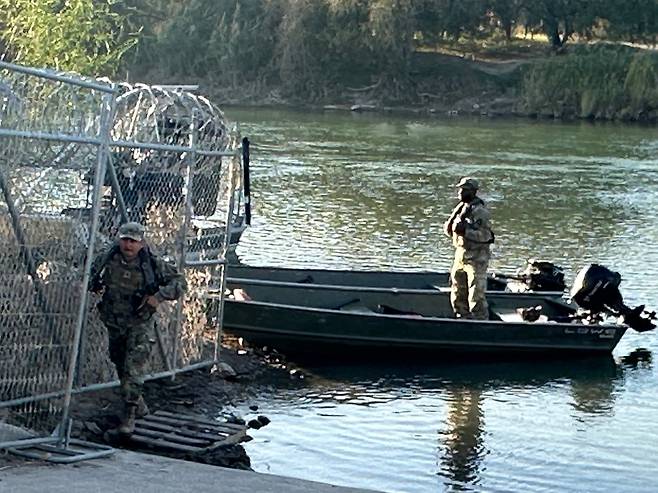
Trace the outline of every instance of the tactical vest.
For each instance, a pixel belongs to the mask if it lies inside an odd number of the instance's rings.
[[[452,226],[454,222],[459,216],[463,220],[471,217],[471,212],[473,208],[477,205],[485,205],[483,200],[476,196],[471,202],[467,203],[461,203],[453,212],[453,213],[449,219],[449,222]],[[470,239],[468,241],[473,244],[489,245],[495,243],[495,235],[493,231],[494,230],[490,230],[491,236],[489,240],[482,242]]]
[[[150,307],[137,313],[135,309],[137,303],[147,295],[155,294],[161,284],[154,258],[146,247],[141,250],[136,261],[127,262],[122,258],[118,245],[114,245],[101,260],[99,270],[91,281],[102,284],[105,289],[99,308],[102,320],[111,322],[115,319],[141,321],[148,320],[155,311]]]

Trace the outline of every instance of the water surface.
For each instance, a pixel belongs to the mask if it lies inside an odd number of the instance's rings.
[[[230,109],[227,113],[252,141],[253,223],[236,250],[242,262],[257,265],[395,269],[450,269],[452,248],[440,228],[456,202],[454,185],[463,175],[477,176],[492,213],[496,238],[492,269],[512,273],[529,258],[548,259],[564,267],[570,282],[578,269],[594,260],[622,273],[625,300],[658,307],[655,291],[658,262],[656,211],[658,204],[658,130],[654,127],[513,121],[431,119],[359,114]],[[236,404],[238,412],[249,414],[248,405],[256,403],[273,423],[253,434],[247,448],[255,470],[383,491],[428,492],[451,490],[506,491],[654,491],[658,456],[658,377],[652,360],[658,347],[655,333],[639,334],[629,331],[610,358],[573,362],[448,362],[304,368],[305,376],[255,388],[257,398]]]

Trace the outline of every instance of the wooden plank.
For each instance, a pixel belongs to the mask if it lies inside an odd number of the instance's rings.
[[[237,431],[245,428],[245,425],[223,421],[210,420],[201,416],[194,415],[178,414],[172,413],[167,411],[159,410],[153,414],[160,416],[183,419],[187,421],[192,421],[196,423],[204,424],[212,426],[221,426],[234,429]]]
[[[136,435],[154,438],[159,438],[177,443],[181,443],[187,445],[206,447],[213,444],[207,440],[203,440],[186,437],[173,433],[165,433],[158,431],[150,430],[139,427],[135,429],[133,436]]]
[[[237,431],[242,429],[246,426],[235,423],[230,423],[223,421],[218,421],[209,419],[204,417],[191,414],[177,414],[166,411],[160,410],[153,413],[157,416],[161,416],[174,419],[180,419],[210,426],[220,426],[234,429]]]
[[[156,421],[168,424],[180,426],[187,426],[191,428],[200,428],[204,430],[212,430],[229,434],[241,431],[247,427],[241,425],[237,428],[234,426],[227,426],[224,424],[216,423],[214,424],[199,422],[192,420],[186,420],[183,418],[176,418],[168,417],[156,414],[149,415],[149,420]]]
[[[228,430],[217,427],[213,427],[206,425],[189,422],[172,418],[168,418],[161,416],[154,416],[149,416],[149,421],[154,422],[162,423],[174,426],[179,428],[184,427],[192,431],[199,432],[197,431],[221,434],[225,434],[227,435],[234,432],[233,430]]]
[[[203,452],[206,448],[201,448],[170,442],[166,440],[160,439],[154,439],[150,438],[142,437],[138,435],[132,435],[131,438],[134,441],[154,446],[162,447],[167,448],[171,448],[182,451],[189,452]]]
[[[241,432],[242,433],[237,433],[228,437],[224,440],[220,442],[217,442],[205,448],[205,452],[211,451],[222,446],[237,444],[243,440],[246,435],[246,429]]]
[[[248,429],[245,425],[239,425],[214,421],[200,416],[177,414],[160,410],[136,421],[136,429],[131,438],[136,442],[158,447],[173,449],[186,452],[199,453],[211,451],[223,446],[234,444],[242,442]]]
[[[141,427],[147,427],[157,431],[170,432],[175,432],[181,435],[193,438],[207,439],[208,440],[215,441],[219,439],[223,439],[226,434],[212,433],[205,433],[203,432],[174,427],[166,424],[141,419],[136,421],[136,424]]]

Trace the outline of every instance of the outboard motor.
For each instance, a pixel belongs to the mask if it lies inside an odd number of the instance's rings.
[[[656,328],[652,320],[656,320],[656,312],[645,312],[645,305],[641,305],[633,309],[625,305],[621,294],[618,288],[622,279],[619,273],[611,271],[605,267],[597,264],[593,264],[580,270],[575,279],[571,291],[571,299],[579,306],[595,315],[605,313],[622,317],[625,324],[639,332],[647,331]]]

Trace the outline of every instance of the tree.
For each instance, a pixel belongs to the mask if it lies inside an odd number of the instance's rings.
[[[0,34],[7,48],[6,57],[16,62],[28,65],[51,67],[60,70],[74,71],[94,76],[103,75],[113,75],[123,57],[135,44],[137,39],[135,34],[127,32],[124,25],[125,17],[115,11],[115,0],[68,0],[64,2],[57,0],[0,0],[0,8],[5,15]]]
[[[573,34],[591,28],[597,17],[598,1],[586,0],[529,0],[526,5],[527,7],[529,23],[538,24],[548,37],[551,43],[552,48],[557,50],[563,46]]]
[[[434,21],[434,30],[440,34],[440,37],[447,37],[457,41],[463,33],[475,33],[482,25],[488,9],[488,4],[486,0],[423,0],[422,4],[422,16]],[[431,27],[424,20],[422,23],[424,32]]]
[[[283,17],[279,29],[277,56],[280,77],[283,88],[290,93],[312,100],[316,90],[321,88],[330,72],[326,70],[325,63],[327,52],[328,41],[325,30],[327,24],[328,10],[326,3],[313,0],[286,0]]]
[[[349,79],[353,76],[372,71],[373,67],[373,57],[371,41],[370,20],[370,0],[328,0],[328,22],[326,28],[329,43],[328,48],[327,59],[337,74],[344,79]]]
[[[376,69],[395,92],[405,89],[410,69],[411,56],[413,52],[413,37],[415,29],[414,21],[414,6],[412,0],[372,0],[370,7],[369,19],[370,41],[371,49],[374,55]]]
[[[655,44],[658,33],[658,0],[608,0],[606,3],[608,7],[602,16],[608,20],[610,24],[609,34],[614,38],[628,40],[632,42],[647,42]]]
[[[512,37],[513,30],[522,14],[526,0],[490,0],[490,7],[491,11],[498,20],[507,40],[510,41]]]

